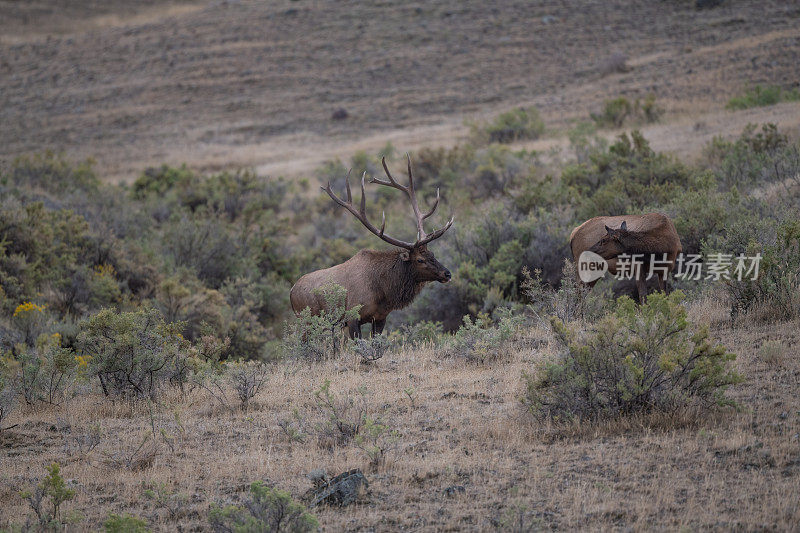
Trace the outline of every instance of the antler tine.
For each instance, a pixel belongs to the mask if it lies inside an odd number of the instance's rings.
[[[351,188],[349,183],[349,179],[352,169],[349,169],[345,179],[346,183],[347,201],[351,203],[352,203],[352,199]]]
[[[360,205],[360,209],[356,209],[352,201],[352,196],[349,184],[349,179],[346,179],[347,189],[348,201],[344,201],[333,193],[330,181],[322,189],[339,205],[345,208],[371,232],[389,244],[411,250],[414,248],[415,244],[396,239],[384,234],[385,226],[385,213],[383,216],[383,222],[380,230],[373,225],[368,219],[366,215],[365,173],[362,175],[361,186],[362,195]],[[350,173],[348,171],[348,178]]]
[[[408,185],[409,190],[413,191],[414,189],[413,177],[411,163],[410,155],[407,151],[406,155],[407,157],[407,163],[409,182],[409,187]]]
[[[365,185],[365,181],[366,171],[362,174],[361,185],[361,195],[360,210],[360,214],[366,218],[366,202]]]
[[[422,217],[423,219],[424,220],[428,218],[433,215],[437,208],[440,200],[440,190],[438,187],[435,201],[432,207],[429,212]]]
[[[385,234],[384,233],[386,222],[385,211],[382,211],[382,225],[381,227],[379,236],[381,237]]]
[[[385,160],[385,155],[381,161],[385,172],[390,181],[387,182],[374,177],[371,178],[370,183],[377,183],[383,185],[390,186],[409,194],[409,188],[401,185],[394,179],[389,170]]]
[[[416,243],[417,246],[421,246],[441,237],[452,225],[455,217],[451,215],[451,218],[444,227],[440,229],[435,231]]]

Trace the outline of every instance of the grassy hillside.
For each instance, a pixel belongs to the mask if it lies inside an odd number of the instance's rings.
[[[203,171],[280,162],[282,172],[291,171],[304,158],[350,156],[355,142],[379,134],[374,150],[407,127],[417,128],[407,141],[418,147],[420,136],[435,144],[463,133],[462,120],[478,115],[494,114],[519,104],[538,103],[549,123],[557,125],[584,115],[620,92],[643,98],[650,92],[682,114],[706,113],[752,83],[796,85],[798,7],[784,2],[729,1],[713,9],[698,10],[691,1],[641,2],[620,1],[592,4],[510,1],[495,5],[479,1],[404,3],[282,1],[276,2],[247,1],[180,4],[193,9],[170,11],[171,2],[154,11],[153,2],[70,2],[71,8],[43,10],[40,2],[5,4],[1,34],[20,37],[0,41],[0,107],[4,126],[0,132],[0,156],[8,157],[32,150],[64,150],[73,158],[95,157],[105,179],[134,179],[145,165],[189,163]],[[348,111],[347,120],[331,118],[339,107]]]
[[[795,75],[797,9],[784,3],[726,2],[707,10],[693,2],[483,5],[280,2],[153,3],[0,3],[0,113],[0,517],[0,531],[347,530],[792,530],[800,521],[800,364],[796,351],[800,313],[800,114]],[[351,342],[341,335],[343,289],[327,286],[328,313],[295,317],[288,302],[289,289],[302,274],[342,262],[363,248],[387,248],[319,189],[329,181],[341,195],[346,174],[382,177],[381,158],[403,183],[409,151],[420,201],[429,206],[440,189],[442,203],[425,228],[440,227],[454,214],[455,225],[430,247],[453,281],[426,285],[412,305],[389,316],[384,336]],[[593,216],[663,212],[673,219],[685,253],[699,255],[706,268],[723,254],[761,257],[757,279],[671,279],[669,295],[653,294],[639,306],[632,282],[603,280],[587,295],[576,282],[568,246],[571,229]],[[387,234],[412,241],[417,229],[400,192],[369,183],[366,188],[368,217],[377,222],[385,212]],[[358,469],[366,479],[346,506],[318,500],[337,475]]]

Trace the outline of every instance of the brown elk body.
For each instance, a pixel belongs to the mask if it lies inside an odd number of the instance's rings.
[[[619,255],[638,256],[642,262],[636,282],[640,302],[644,301],[646,294],[647,277],[651,274],[650,266],[657,263],[660,268],[653,268],[652,273],[657,277],[659,290],[666,291],[666,276],[660,267],[665,267],[666,272],[672,271],[678,256],[683,249],[673,222],[663,213],[649,213],[642,215],[600,216],[592,218],[574,229],[570,237],[570,244],[573,260],[577,263],[581,254],[585,251],[591,251],[603,257],[607,261],[610,274],[617,274],[617,259]],[[593,286],[595,282],[590,282],[589,287]]]
[[[386,182],[373,178],[370,182],[389,186],[402,191],[408,196],[417,221],[418,238],[416,242],[405,242],[385,235],[385,215],[380,229],[373,226],[366,216],[365,203],[364,175],[361,182],[361,203],[358,209],[354,206],[348,179],[347,184],[347,202],[339,198],[331,191],[330,184],[323,188],[334,201],[349,211],[368,229],[383,240],[398,248],[388,251],[362,250],[345,262],[326,269],[318,270],[302,276],[292,288],[290,294],[291,305],[296,315],[308,307],[314,315],[324,310],[325,300],[314,291],[331,281],[347,290],[346,305],[348,309],[360,305],[359,318],[347,324],[351,338],[360,337],[360,325],[371,322],[373,335],[381,333],[389,312],[408,306],[428,282],[436,281],[447,284],[452,274],[434,256],[427,248],[428,243],[440,237],[453,223],[453,218],[442,228],[427,235],[423,228],[423,221],[433,214],[439,202],[439,191],[432,209],[424,215],[418,207],[409,157],[408,167],[409,177],[409,186],[401,186],[392,178],[384,160],[382,164],[390,181]]]

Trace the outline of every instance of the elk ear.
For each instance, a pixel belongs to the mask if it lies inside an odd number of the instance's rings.
[[[626,221],[623,221],[620,227],[621,230],[626,231],[627,231],[627,226]]]
[[[611,234],[613,232],[612,228],[611,228],[606,225],[605,224],[605,228],[608,234]]]
[[[410,258],[410,254],[408,250],[402,250],[401,252],[400,250],[399,256],[402,261],[408,261]]]

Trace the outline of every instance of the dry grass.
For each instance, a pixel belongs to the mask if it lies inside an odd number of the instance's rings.
[[[521,372],[549,350],[549,342],[516,353],[511,361],[479,367],[440,357],[431,349],[393,354],[368,367],[351,357],[318,364],[289,363],[280,365],[248,413],[222,411],[200,391],[167,399],[154,418],[166,432],[156,448],[144,448],[127,464],[144,437],[153,434],[148,406],[109,402],[97,396],[81,397],[60,408],[25,411],[10,422],[21,425],[4,433],[0,459],[0,525],[23,521],[28,511],[17,491],[31,487],[51,461],[61,462],[64,478],[74,480],[78,497],[67,506],[87,515],[78,528],[96,528],[108,513],[128,512],[147,519],[156,530],[206,528],[208,504],[237,497],[253,480],[264,479],[300,497],[311,485],[304,475],[318,467],[334,475],[359,466],[366,472],[371,490],[363,502],[345,509],[315,509],[326,530],[399,529],[437,530],[510,528],[513,524],[570,529],[794,529],[800,521],[800,400],[798,394],[799,361],[791,346],[797,346],[797,322],[758,328],[716,329],[717,337],[740,355],[736,365],[749,381],[732,391],[742,409],[700,419],[696,417],[626,420],[554,436],[524,413],[517,399],[522,391]],[[313,393],[328,378],[336,395],[360,397],[359,389],[366,386],[365,406],[370,415],[380,414],[401,436],[382,467],[371,470],[366,454],[353,444],[329,448],[309,430],[302,442],[292,441],[277,424],[297,410],[307,430],[327,417],[314,402]],[[142,495],[146,487],[161,484],[180,495],[160,508]],[[782,342],[787,347],[779,366],[760,349],[766,340]],[[99,446],[88,451],[77,443],[99,423],[102,436]],[[708,303],[701,314],[715,315]],[[445,490],[463,485],[464,493]],[[411,402],[404,390],[413,389]]]
[[[0,2],[0,99],[4,126],[0,132],[0,158],[46,149],[64,150],[73,158],[94,157],[104,179],[131,179],[149,165],[188,163],[202,169],[257,165],[271,172],[308,173],[323,156],[349,155],[348,146],[380,136],[379,149],[388,137],[422,131],[403,151],[429,139],[440,145],[463,133],[463,118],[484,118],[520,105],[537,105],[550,129],[563,128],[610,98],[624,95],[632,99],[652,92],[669,111],[693,118],[715,109],[749,83],[794,84],[799,48],[795,39],[797,8],[778,1],[725,3],[717,9],[696,11],[691,2],[634,2],[627,0],[570,6],[554,1],[536,3],[508,0],[499,4],[474,1],[413,3],[250,1],[225,2],[56,0],[47,2]],[[631,60],[604,77],[602,63],[621,51]],[[331,120],[331,113],[341,107],[349,112],[347,121]]]

